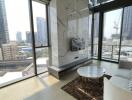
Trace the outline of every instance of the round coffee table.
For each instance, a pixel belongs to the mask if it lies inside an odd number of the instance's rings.
[[[103,77],[103,76],[105,73],[105,69],[101,67],[93,66],[85,66],[87,67],[82,67],[78,68],[77,72],[80,76],[91,79],[95,79]]]

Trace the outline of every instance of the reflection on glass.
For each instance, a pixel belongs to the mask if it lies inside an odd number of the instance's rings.
[[[94,16],[94,31],[93,36],[94,34],[93,39],[93,57],[97,58],[98,54],[98,45],[99,31],[99,13],[95,13]]]
[[[122,40],[121,44],[122,42],[121,46],[120,59],[123,60],[131,60],[132,62],[132,20],[131,22],[132,16],[132,6],[128,6],[130,7],[126,7],[124,10],[123,25],[122,36]]]
[[[30,29],[29,13],[28,0],[0,0],[0,84],[14,80],[19,78],[28,77],[34,75],[33,54],[32,56],[32,45],[31,43],[32,39],[32,35]]]
[[[104,28],[103,33],[104,31],[103,36],[102,52],[102,58],[112,60],[116,60],[117,62],[119,55],[119,49],[120,37],[121,25],[122,13],[122,9],[117,9],[119,10],[109,11],[111,12],[106,12],[104,15]]]

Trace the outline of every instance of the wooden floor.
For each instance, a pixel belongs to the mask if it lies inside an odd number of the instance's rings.
[[[47,73],[43,74],[38,77],[34,77],[30,79],[25,80],[23,81],[9,86],[1,89],[0,92],[0,100],[75,100],[75,98],[74,98],[62,90],[61,89],[62,85],[63,86],[77,77],[78,77],[78,73],[77,75],[76,71],[72,71],[74,72],[67,73],[61,80],[59,80],[52,76]],[[106,62],[92,61],[94,62],[90,65],[93,66],[97,66],[102,67],[106,69],[106,73],[110,75],[114,75],[118,69],[118,64],[117,64]]]

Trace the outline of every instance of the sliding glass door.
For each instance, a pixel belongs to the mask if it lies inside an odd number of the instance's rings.
[[[104,17],[103,30],[102,46],[102,59],[114,61],[118,61],[119,57],[120,37],[121,29],[122,13],[122,9],[118,9],[116,10],[115,10],[107,12],[104,13]]]

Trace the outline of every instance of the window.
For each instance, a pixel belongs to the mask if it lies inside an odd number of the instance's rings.
[[[32,18],[31,19],[32,15],[30,16],[31,11],[30,13],[29,1],[27,0],[0,0],[0,87],[11,83],[15,81],[21,80],[35,75],[36,69],[35,71],[35,67],[37,67],[37,74],[47,71],[47,68],[49,60],[48,55],[48,45],[49,47],[48,38],[47,23],[46,8],[46,4],[33,1],[32,0],[33,14],[33,18],[34,26],[33,28],[35,32],[33,34],[30,28],[31,26],[30,22]],[[36,63],[35,65],[34,59],[34,55],[37,55],[36,56]],[[32,38],[34,34],[35,39],[35,43],[34,42]],[[35,47],[35,48],[33,48],[33,44],[35,44]],[[32,51],[35,49],[35,53]]]
[[[94,16],[94,26],[93,39],[93,57],[96,58],[97,58],[98,54],[98,46],[99,32],[99,13],[95,13]]]
[[[104,13],[104,25],[103,36],[102,51],[102,59],[118,61],[119,55],[119,51],[120,37],[121,27],[122,13],[122,9],[119,9],[115,10]]]
[[[130,7],[126,7],[124,8],[123,23],[122,36],[122,40],[121,44],[122,42],[121,46],[120,59],[123,60],[131,60],[132,58],[132,20],[131,22],[132,16],[132,6],[128,6]]]
[[[35,1],[32,1],[33,7],[33,13],[34,25],[34,29],[35,33],[34,31],[35,40],[36,58],[37,68],[37,72],[38,74],[43,72],[47,71],[48,61],[49,60],[48,53],[48,37],[47,28],[47,24],[46,9],[46,5]]]
[[[28,76],[33,76],[34,74],[33,54],[32,43],[32,34],[30,28],[29,11],[28,0],[0,0],[0,84],[21,78],[30,77]]]
[[[92,29],[92,14],[90,14],[89,17],[89,26],[88,24],[89,28],[88,27],[89,31],[88,42],[88,56],[90,59],[92,54],[90,53],[92,53],[91,50],[91,41],[92,43],[91,39]]]

